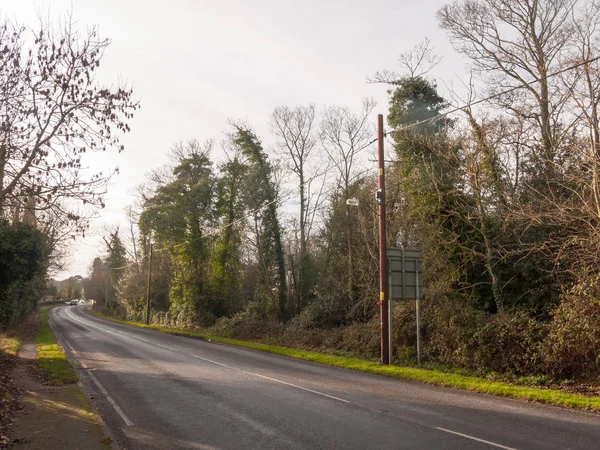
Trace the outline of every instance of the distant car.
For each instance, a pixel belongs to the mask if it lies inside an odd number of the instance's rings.
[[[87,302],[83,299],[80,299],[79,302],[79,304],[84,304]]]
[[[70,306],[77,306],[78,303],[77,300],[71,300],[69,303]]]

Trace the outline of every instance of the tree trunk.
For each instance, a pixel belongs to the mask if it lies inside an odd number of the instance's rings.
[[[544,163],[547,173],[552,173],[554,170],[554,159],[555,153],[550,116],[549,101],[549,95],[547,75],[546,68],[540,70],[540,99],[539,103],[540,107],[541,125],[542,138],[544,149]]]
[[[304,185],[304,175],[302,167],[299,174],[300,186],[300,253],[298,275],[298,312],[305,306],[306,298],[306,259],[306,197]]]

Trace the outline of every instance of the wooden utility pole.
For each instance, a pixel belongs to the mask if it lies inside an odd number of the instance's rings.
[[[151,242],[150,249],[149,259],[148,274],[147,294],[146,305],[146,316],[145,321],[146,325],[149,325],[150,307],[151,288],[152,272],[152,265],[153,249],[153,245]]]
[[[379,114],[378,117],[378,183],[377,200],[379,207],[379,249],[380,271],[380,298],[378,303],[380,307],[380,330],[381,352],[381,364],[387,365],[390,363],[389,352],[389,312],[388,310],[389,292],[387,262],[386,215],[385,179],[384,168],[384,140],[383,115]]]
[[[110,272],[110,268],[108,265],[107,270],[107,271],[105,283],[105,307],[108,307],[109,291],[109,286]]]

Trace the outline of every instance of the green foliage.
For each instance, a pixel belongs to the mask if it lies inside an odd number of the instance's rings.
[[[222,302],[211,300],[210,283],[210,240],[207,232],[215,223],[215,213],[214,196],[215,180],[209,155],[210,148],[203,150],[197,142],[193,141],[185,146],[181,145],[176,147],[173,152],[176,163],[171,169],[172,174],[167,182],[158,185],[152,194],[145,199],[143,212],[140,217],[140,230],[146,236],[153,236],[155,241],[165,247],[170,248],[170,261],[172,273],[168,288],[171,308],[175,308],[174,315],[179,317],[182,310],[191,311],[184,305],[190,305],[199,315],[204,323],[214,321],[215,314],[223,310]]]
[[[346,203],[346,193],[340,188],[332,193],[330,205],[326,211],[324,227],[315,240],[318,245],[318,252],[315,252],[315,266],[318,272],[315,276],[317,282],[314,290],[315,296],[312,302],[298,318],[306,323],[311,322],[313,327],[336,327],[350,324],[354,321],[369,321],[378,308],[372,300],[378,296],[378,260],[375,256],[378,252],[378,235],[372,231],[377,230],[377,216],[373,208],[373,194],[376,184],[374,177],[363,177],[357,179],[348,186],[348,197],[359,199],[358,208],[347,208]],[[389,236],[393,236],[392,225]]]
[[[104,303],[106,296],[106,288],[108,276],[108,266],[101,258],[97,257],[93,261],[88,277],[84,279],[83,283],[87,300],[93,300],[99,304]]]
[[[491,370],[498,373],[521,375],[534,374],[543,374],[546,368],[545,363],[544,347],[548,332],[547,324],[539,322],[522,312],[509,315],[505,314],[497,314],[487,319],[476,331],[473,335],[474,344],[473,367],[479,370]]]
[[[217,196],[216,207],[217,215],[221,220],[222,232],[212,246],[210,260],[210,290],[212,294],[212,301],[215,305],[212,309],[216,317],[228,314],[241,304],[242,254],[242,231],[244,226],[245,212],[244,198],[242,191],[247,171],[247,167],[237,156],[221,166],[221,172],[217,184]]]
[[[390,91],[390,110],[388,116],[388,122],[391,127],[396,128],[411,124],[415,133],[420,134],[435,134],[441,131],[447,124],[447,120],[443,118],[436,120],[442,111],[447,105],[446,101],[438,94],[436,85],[422,77],[405,77],[398,80],[393,83],[396,87]]]
[[[553,375],[566,378],[592,378],[596,377],[600,368],[600,276],[594,276],[579,283],[563,298],[553,317],[547,342],[548,362],[549,372]]]
[[[282,241],[282,233],[277,211],[277,201],[278,197],[273,179],[272,168],[258,138],[250,129],[238,126],[235,130],[234,141],[239,150],[248,160],[248,167],[245,179],[245,202],[247,207],[253,215],[254,227],[256,231],[256,257],[258,264],[259,279],[254,300],[268,302],[280,321],[287,319],[289,309],[286,304],[286,297],[287,289],[285,259]],[[274,290],[277,293],[275,297],[271,294]]]
[[[120,281],[123,277],[125,267],[127,263],[127,252],[119,234],[119,228],[109,233],[108,239],[104,238],[107,252],[104,264],[105,264],[103,277],[105,281],[105,297],[101,301],[106,303],[102,306],[107,310],[117,308],[117,302],[116,292]],[[109,281],[108,286],[106,286],[107,277]],[[109,291],[106,293],[106,288]]]
[[[45,277],[48,264],[48,256],[49,252],[46,239],[41,232],[31,225],[20,223],[11,224],[4,219],[0,219],[0,329],[4,329],[18,323],[30,312],[34,309],[45,288]]]

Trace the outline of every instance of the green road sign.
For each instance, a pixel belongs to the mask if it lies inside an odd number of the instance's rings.
[[[399,248],[387,248],[388,267],[390,278],[390,298],[398,300],[414,300],[418,298],[423,299],[422,264],[419,251]]]

